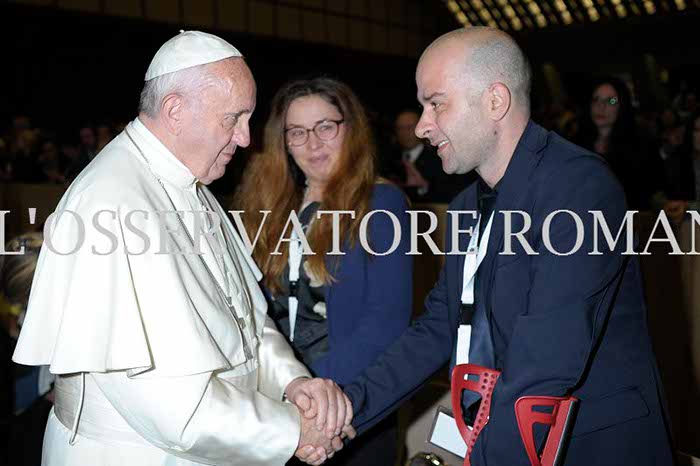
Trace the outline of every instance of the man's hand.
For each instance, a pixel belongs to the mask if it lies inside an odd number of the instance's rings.
[[[326,450],[327,447],[319,446],[312,444],[305,444],[305,442],[314,440],[314,431],[321,442],[325,445],[328,440],[324,437],[323,433],[315,429],[313,421],[302,416],[302,431],[299,444],[300,445],[295,454],[298,459],[313,466],[319,465],[328,459],[332,458],[336,452],[343,448],[343,439],[346,438],[354,439],[356,435],[354,428],[350,425],[344,426],[340,436],[337,436],[330,440],[330,449]],[[311,435],[307,435],[310,424]],[[307,426],[305,429],[305,422]]]
[[[344,426],[349,426],[352,420],[353,414],[352,406],[350,401],[337,384],[331,380],[318,378],[314,379],[298,378],[289,383],[285,391],[288,400],[297,406],[305,419],[314,419],[316,427],[320,432],[324,430],[328,440],[340,435]]]

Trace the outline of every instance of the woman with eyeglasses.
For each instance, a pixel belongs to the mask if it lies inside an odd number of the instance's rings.
[[[653,141],[642,134],[636,126],[630,91],[626,84],[617,78],[609,77],[598,81],[593,90],[586,117],[581,124],[580,138],[576,143],[604,157],[621,183],[625,191],[629,209],[648,209],[652,196],[659,188],[661,180],[654,175],[654,159],[653,154],[655,147]]]
[[[334,79],[320,78],[290,82],[278,91],[272,102],[271,114],[265,128],[263,153],[254,156],[248,165],[234,202],[237,209],[244,210],[243,219],[249,237],[254,238],[260,232],[253,254],[264,275],[263,284],[270,299],[269,312],[301,359],[315,376],[329,378],[342,385],[351,381],[375,360],[408,326],[412,305],[412,260],[409,254],[409,233],[406,198],[398,188],[378,178],[375,171],[375,147],[365,111],[349,86]],[[390,417],[333,457],[332,464],[392,466],[396,458],[396,419]],[[297,241],[280,242],[280,237],[289,238],[292,230],[288,220],[292,211],[297,214],[313,255],[303,255],[303,244]],[[365,249],[360,242],[365,242],[376,255]],[[335,216],[325,211],[340,211]],[[260,211],[270,211],[266,218]],[[366,230],[366,240],[360,240]]]

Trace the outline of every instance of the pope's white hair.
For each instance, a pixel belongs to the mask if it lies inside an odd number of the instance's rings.
[[[163,101],[168,95],[175,94],[179,94],[187,97],[202,86],[210,75],[203,65],[193,67],[159,76],[145,82],[140,97],[139,112],[145,114],[151,118],[157,117]],[[192,99],[195,103],[198,99]]]

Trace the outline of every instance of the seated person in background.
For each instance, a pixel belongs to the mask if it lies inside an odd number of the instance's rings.
[[[52,139],[47,139],[41,144],[39,154],[37,160],[38,167],[40,172],[39,177],[42,182],[49,183],[62,184],[66,182],[66,179],[62,172],[61,165],[61,155],[58,150],[57,144]]]
[[[96,151],[99,152],[113,139],[114,135],[113,131],[111,127],[108,123],[100,123],[96,128]]]
[[[321,78],[290,82],[279,90],[273,101],[271,116],[265,127],[264,151],[252,158],[236,195],[236,208],[244,211],[245,227],[250,238],[255,238],[261,219],[260,210],[270,210],[254,249],[254,258],[264,274],[263,282],[270,300],[269,313],[313,375],[331,379],[340,384],[347,383],[359,374],[407,328],[412,310],[412,257],[406,254],[409,247],[407,200],[399,189],[377,178],[374,167],[374,145],[364,109],[348,86],[333,79]],[[396,459],[396,419],[390,418],[332,460],[333,465],[392,466]],[[360,245],[360,222],[367,213],[378,209],[389,211],[397,217],[401,227],[401,241],[391,254],[373,256]],[[387,214],[377,212],[368,223],[368,242],[374,252],[383,253],[391,248],[395,229]],[[287,221],[292,211],[297,212],[313,255],[302,256],[302,248],[283,246],[280,255],[273,254],[282,235],[288,238]],[[333,222],[330,214],[318,215],[328,211],[354,211],[355,217],[340,215],[338,246],[333,247]],[[338,247],[343,255],[327,254]]]
[[[10,141],[9,150],[10,154],[9,177],[13,183],[37,183],[40,179],[40,173],[37,163],[37,145],[40,132],[38,129],[25,129],[19,131],[15,139]]]
[[[392,151],[384,156],[389,158],[382,161],[382,171],[389,177],[394,177],[396,182],[403,188],[413,202],[431,202],[446,203],[452,200],[473,178],[473,174],[463,175],[449,175],[444,172],[441,160],[434,147],[416,136],[415,129],[420,117],[418,112],[414,110],[404,110],[397,115],[394,125],[395,145]]]
[[[3,365],[10,371],[3,387],[3,399],[11,400],[11,412],[8,416],[3,411],[3,421],[9,425],[8,435],[3,437],[3,442],[8,442],[2,452],[7,452],[7,457],[0,456],[1,463],[15,466],[28,465],[35,466],[41,464],[41,453],[44,430],[51,406],[53,377],[46,366],[32,367],[11,363],[11,355],[23,321],[39,252],[42,242],[42,235],[38,233],[27,233],[8,242],[5,249],[9,253],[0,255],[0,332],[3,350]]]
[[[625,191],[628,208],[639,210],[649,209],[653,195],[661,184],[653,155],[653,144],[643,136],[636,126],[630,93],[625,83],[617,78],[611,77],[599,80],[592,93],[590,111],[581,123],[578,144],[602,156],[622,185]]]
[[[656,207],[663,208],[671,221],[676,224],[681,223],[687,210],[700,210],[700,113],[695,113],[685,125],[680,117],[675,121],[679,122],[673,125],[664,132],[664,143],[660,151],[660,155],[664,168],[664,177],[663,190],[655,195],[654,202]]]
[[[82,170],[86,167],[89,162],[87,159],[82,157],[78,146],[69,142],[66,142],[60,146],[60,151],[63,156],[63,172],[67,185],[74,180]]]
[[[88,124],[82,126],[79,131],[79,137],[80,143],[79,148],[81,155],[81,157],[89,162],[95,157],[98,151],[98,145],[97,136],[94,127]]]
[[[12,165],[9,153],[7,149],[7,143],[0,137],[0,181],[5,182],[11,182],[11,169]]]

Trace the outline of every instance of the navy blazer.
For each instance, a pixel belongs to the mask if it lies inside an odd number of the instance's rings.
[[[529,464],[515,419],[514,402],[524,395],[573,395],[581,398],[565,465],[669,465],[673,463],[660,381],[648,334],[641,276],[636,258],[619,254],[625,248],[621,241],[611,253],[599,229],[599,255],[592,255],[594,223],[590,210],[601,210],[614,237],[623,221],[626,207],[622,188],[600,157],[577,146],[529,121],[500,184],[487,254],[479,271],[479,289],[475,290],[477,303],[490,320],[497,366],[502,372],[494,391],[489,424],[481,433],[471,457],[472,465],[524,466]],[[454,356],[459,315],[464,255],[448,255],[438,281],[426,300],[425,311],[397,341],[363,375],[345,387],[355,409],[354,424],[361,432],[388,414]],[[525,226],[523,213],[506,214],[502,211],[524,211],[532,221],[524,236],[535,255],[529,255],[520,240],[511,237],[512,255],[504,254],[505,222],[510,219],[509,232],[520,232]],[[477,211],[476,183],[470,184],[450,205],[449,210]],[[547,215],[562,208],[577,214],[582,219],[578,227],[569,213],[559,213],[546,224]],[[469,215],[460,215],[459,230],[468,229],[477,222]],[[576,246],[577,227],[583,240],[578,251],[562,257],[550,250],[566,253]],[[470,236],[461,233],[458,246],[465,252]],[[451,233],[452,223],[448,216],[447,251],[452,249]]]
[[[400,231],[395,232],[393,220],[385,213],[377,212],[368,221],[368,244],[376,253],[383,253],[389,250],[394,241],[395,234],[401,238],[396,250],[388,255],[374,256],[364,250],[358,239],[351,248],[346,242],[343,256],[339,256],[334,274],[335,280],[331,285],[326,287],[326,302],[329,338],[329,350],[325,355],[314,362],[310,368],[315,375],[333,380],[340,384],[348,383],[356,377],[408,328],[412,309],[412,256],[407,255],[410,243],[406,196],[396,187],[389,184],[377,184],[374,188],[369,211],[382,210],[390,212],[398,219]],[[328,266],[332,269],[335,260],[328,258]]]

